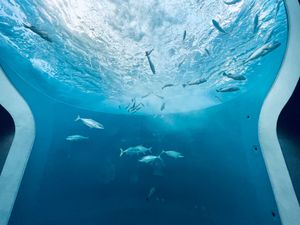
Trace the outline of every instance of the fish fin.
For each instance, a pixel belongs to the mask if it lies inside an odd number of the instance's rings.
[[[184,89],[187,85],[188,84],[182,84],[182,86]]]
[[[120,149],[120,158],[124,153],[125,151],[121,148]]]
[[[164,151],[163,149],[159,155],[159,157],[164,153],[166,152]]]
[[[78,114],[75,120],[76,121],[80,120],[81,118]]]

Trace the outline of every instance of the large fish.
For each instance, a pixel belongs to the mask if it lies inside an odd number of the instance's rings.
[[[84,124],[90,128],[100,129],[104,129],[104,126],[100,123],[92,119],[84,118],[82,118],[78,115],[76,119],[74,120],[76,121],[80,121]]]
[[[277,48],[281,45],[281,43],[276,41],[272,41],[274,42],[269,42],[265,44],[261,47],[254,51],[250,56],[245,62],[250,62],[248,61],[254,60],[266,55],[271,52]]]
[[[187,86],[199,85],[203,83],[207,82],[207,79],[203,78],[201,78],[194,81],[191,81],[185,84],[183,84],[181,85],[185,88]]]
[[[184,157],[180,152],[174,151],[164,151],[164,149],[161,153],[161,154],[165,154],[170,157],[175,158],[183,158]]]
[[[90,138],[88,137],[87,137],[80,135],[71,135],[67,137],[66,140],[69,141],[75,141],[86,140]]]
[[[214,26],[219,32],[223,33],[227,33],[220,25],[216,20],[212,19],[212,22]]]
[[[145,163],[149,164],[147,163],[152,163],[158,160],[162,161],[162,160],[159,154],[158,156],[152,155],[148,155],[143,157],[138,161],[144,163]]]
[[[147,58],[150,68],[153,74],[155,74],[156,73],[154,65],[151,60],[150,56],[154,49],[153,49],[149,51],[144,52],[146,53],[145,54]]]
[[[240,81],[245,80],[246,80],[246,77],[243,75],[234,75],[230,73],[223,72],[223,76],[225,76],[231,79]]]
[[[152,153],[151,152],[152,147],[147,148],[142,145],[137,145],[139,146],[130,147],[124,150],[121,147],[120,150],[120,157],[124,155],[124,154],[129,155],[133,155],[146,154],[148,152]]]

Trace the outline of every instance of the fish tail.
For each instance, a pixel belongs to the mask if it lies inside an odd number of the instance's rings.
[[[120,158],[124,153],[125,151],[121,148],[120,149]]]
[[[159,157],[164,153],[166,152],[164,151],[163,149],[159,155]]]
[[[187,85],[188,84],[182,84],[182,86],[184,89]]]
[[[159,154],[157,158],[161,161],[159,162],[163,163],[161,164],[164,165],[164,161]]]
[[[76,121],[80,120],[81,119],[79,115],[78,114],[75,120]]]
[[[152,152],[152,147],[149,147],[148,150],[151,154]]]

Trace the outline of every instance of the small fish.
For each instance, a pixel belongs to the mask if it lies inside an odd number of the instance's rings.
[[[265,44],[261,47],[254,51],[250,56],[245,62],[249,62],[250,61],[261,57],[266,55],[271,52],[277,48],[282,44],[279,42],[273,41],[275,42],[269,42]]]
[[[153,49],[149,51],[144,52],[146,53],[145,54],[147,58],[150,68],[153,74],[157,74],[156,73],[154,65],[151,60],[150,56],[154,49]]]
[[[224,3],[228,5],[232,5],[240,2],[242,0],[233,0],[231,1],[223,1]]]
[[[90,128],[100,129],[104,129],[104,126],[100,123],[92,119],[84,118],[82,118],[78,115],[76,119],[75,120],[75,121],[79,121],[79,120],[84,124]]]
[[[80,135],[71,135],[67,137],[66,140],[69,141],[75,141],[86,140],[90,138],[88,137],[87,137]]]
[[[44,31],[39,30],[38,28],[32,25],[23,23],[23,26],[27,29],[31,30],[34,33],[38,35],[43,39],[49,42],[53,42],[52,41],[49,37],[47,33]]]
[[[150,92],[145,95],[141,96],[142,99],[145,98],[149,97],[152,93],[153,92]]]
[[[181,153],[174,151],[164,151],[164,149],[161,153],[161,154],[165,154],[170,157],[175,158],[183,158],[184,157]]]
[[[181,85],[185,88],[187,86],[199,85],[203,83],[207,82],[207,79],[203,78],[201,78],[194,81],[190,82],[189,82],[185,84],[183,84]]]
[[[148,202],[150,199],[153,195],[156,189],[154,188],[156,187],[152,187],[149,191],[147,196],[146,199]]]
[[[169,83],[171,84],[167,84],[162,87],[162,90],[168,87],[173,87],[175,85],[173,84]]]
[[[149,164],[147,163],[152,163],[158,160],[162,161],[161,156],[160,158],[160,154],[159,156],[152,155],[148,155],[143,157],[138,161],[140,162],[145,163]]]
[[[164,98],[165,97],[155,94],[154,94],[156,97],[163,100]]]
[[[165,108],[166,104],[167,103],[163,102],[160,108],[160,109],[162,112]]]
[[[208,57],[209,55],[210,57],[210,53],[208,49],[206,48],[205,47],[205,51]]]
[[[187,30],[184,30],[183,37],[183,42],[186,38],[187,32],[185,31]]]
[[[215,91],[219,92],[235,92],[240,90],[240,88],[238,87],[222,87],[224,88],[220,88]]]
[[[225,76],[234,80],[239,80],[237,81],[246,80],[246,77],[242,75],[233,75],[230,73],[223,72],[223,76]]]
[[[139,146],[130,147],[124,150],[121,147],[120,150],[120,157],[124,155],[124,154],[129,155],[133,155],[146,154],[148,152],[152,153],[151,152],[152,147],[150,147],[148,148],[141,145],[137,145]]]
[[[219,32],[223,33],[227,33],[220,25],[216,20],[212,19],[212,22],[214,26]]]
[[[183,64],[184,63],[186,58],[185,58],[178,64],[178,68],[180,68]]]
[[[258,31],[259,27],[258,22],[259,24],[259,16],[257,13],[254,19],[253,32],[255,35]]]

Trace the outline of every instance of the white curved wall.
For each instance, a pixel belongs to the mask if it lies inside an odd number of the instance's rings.
[[[300,208],[282,152],[278,141],[276,128],[279,115],[285,105],[291,96],[299,79],[300,73],[300,6],[297,0],[285,0],[288,17],[288,23],[289,27],[288,36],[288,42],[285,57],[277,78],[273,86],[264,102],[261,112],[259,122],[259,137],[262,151],[269,176],[277,204],[281,219],[283,225],[300,225]]]
[[[35,129],[33,116],[27,104],[11,84],[0,67],[0,103],[11,115],[14,120],[15,126],[15,135],[0,177],[0,225],[6,225],[8,222],[20,185],[31,151],[35,135]]]

